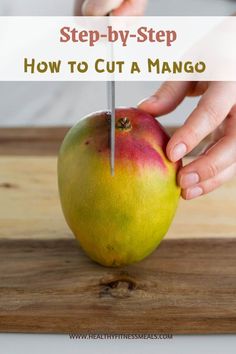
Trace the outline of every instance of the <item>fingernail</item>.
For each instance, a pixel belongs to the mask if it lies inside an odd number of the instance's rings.
[[[176,145],[171,152],[170,155],[172,161],[175,162],[182,158],[186,153],[187,151],[187,147],[184,143],[180,143]]]
[[[192,199],[197,197],[203,194],[203,189],[201,187],[197,186],[193,188],[187,190],[186,195],[186,199]]]
[[[158,101],[157,97],[153,96],[146,98],[142,100],[138,103],[138,107],[139,106],[144,103],[147,104],[156,104]]]
[[[200,179],[198,173],[192,172],[187,174],[186,174],[182,176],[181,175],[180,182],[180,186],[183,188],[189,188],[187,187],[193,186],[193,185],[198,183]]]

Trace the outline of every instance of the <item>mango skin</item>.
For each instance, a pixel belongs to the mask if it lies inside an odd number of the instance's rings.
[[[116,133],[115,175],[111,177],[109,160],[110,156],[109,132],[110,126],[108,112],[97,112],[80,120],[67,134],[61,146],[58,161],[58,181],[61,204],[66,221],[83,249],[91,259],[105,266],[123,266],[142,260],[156,249],[167,232],[175,213],[180,195],[180,190],[176,183],[176,173],[182,162],[173,164],[169,161],[164,152],[169,138],[159,123],[150,115],[134,108],[124,109],[116,109],[116,124],[119,125],[120,118],[128,117],[132,128],[124,130],[117,128]]]

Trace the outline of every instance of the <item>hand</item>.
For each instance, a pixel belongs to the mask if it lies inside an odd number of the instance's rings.
[[[148,0],[76,0],[75,9],[75,15],[80,16],[82,15],[87,16],[102,16],[106,15],[110,13],[115,16],[135,16],[144,15],[145,8]]]
[[[177,180],[178,183],[182,189],[182,197],[185,199],[191,199],[207,193],[213,190],[231,178],[236,175],[236,82],[166,82],[161,87],[154,95],[139,104],[139,108],[144,110],[156,116],[166,114],[174,110],[181,102],[185,96],[193,96],[202,95],[198,105],[190,115],[183,126],[178,129],[173,135],[168,144],[166,153],[169,159],[174,162],[180,159],[192,150],[210,133],[214,132],[214,141],[206,151],[192,162],[180,169]]]

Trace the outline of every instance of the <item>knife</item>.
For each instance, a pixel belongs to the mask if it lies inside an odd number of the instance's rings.
[[[107,84],[108,106],[110,113],[111,117],[110,122],[110,167],[111,175],[114,176],[115,172],[115,82],[113,81],[109,81]]]
[[[107,89],[108,107],[108,111],[109,109],[111,115],[110,124],[110,171],[112,176],[114,176],[115,172],[115,82],[114,80],[112,81],[108,81],[107,84]],[[113,60],[114,53],[113,52],[113,46],[111,43],[111,60]]]

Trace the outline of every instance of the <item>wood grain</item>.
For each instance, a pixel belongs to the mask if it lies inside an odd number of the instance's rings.
[[[41,156],[52,156],[57,154],[61,143],[65,135],[70,127],[18,127],[14,128],[0,128],[0,155],[9,155],[7,156],[16,155]]]
[[[4,128],[0,128],[0,155],[12,155],[45,156],[53,156],[57,154],[62,141],[65,135],[70,128],[69,126],[63,126],[61,127],[26,127]],[[191,155],[195,155],[204,148],[205,145],[209,143],[211,137],[207,137],[198,147],[191,152]],[[166,129],[171,136],[177,128],[176,127],[167,127]]]
[[[57,175],[56,173],[57,161],[55,157],[40,157],[20,156],[8,157],[0,156],[0,237],[15,238],[33,238],[37,239],[42,238],[58,238],[73,237],[65,222],[61,211],[57,187]],[[166,237],[169,238],[186,238],[235,237],[236,233],[235,201],[236,199],[236,178],[223,186],[214,192],[208,195],[189,202],[180,199],[178,211],[173,223]]]
[[[181,200],[175,219],[164,241],[154,254],[141,263],[122,269],[108,269],[91,262],[77,246],[72,234],[66,224],[61,211],[57,189],[56,154],[65,131],[58,127],[58,131],[45,129],[44,134],[37,129],[19,132],[10,129],[4,137],[0,134],[0,303],[0,332],[66,333],[70,332],[142,333],[236,333],[236,220],[235,215],[236,179],[229,182],[213,193],[189,202]]]
[[[108,269],[94,263],[87,258],[72,240],[2,240],[0,240],[0,332],[88,333],[231,333],[236,333],[236,240],[229,239],[221,240],[165,240],[153,255],[140,263],[123,269]]]

